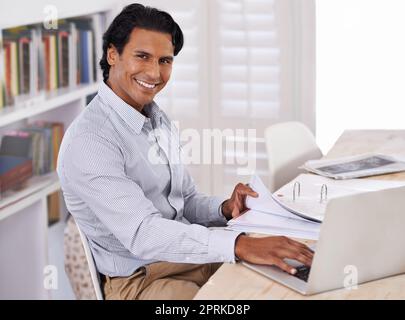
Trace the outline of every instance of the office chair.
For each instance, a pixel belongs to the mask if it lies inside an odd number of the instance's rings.
[[[92,254],[88,244],[88,240],[78,227],[73,217],[70,215],[67,221],[67,225],[65,229],[64,236],[65,265],[65,269],[73,290],[77,299],[82,300],[103,300],[102,288],[101,287],[100,276],[96,268]]]
[[[264,135],[266,143],[266,147],[268,156],[269,172],[269,189],[272,193],[293,179],[299,174],[305,171],[298,168],[308,160],[317,159],[321,158],[323,155],[316,143],[315,138],[311,131],[303,124],[299,122],[286,122],[273,125],[267,128]]]

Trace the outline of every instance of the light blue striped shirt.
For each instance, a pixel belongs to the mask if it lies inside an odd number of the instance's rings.
[[[168,156],[171,150],[176,150],[170,154],[179,154],[178,132],[171,127],[170,121],[166,115],[154,102],[144,107],[146,117],[119,98],[105,83],[101,83],[97,95],[65,132],[58,159],[57,171],[68,210],[74,217],[78,225],[87,237],[99,272],[111,276],[130,276],[141,266],[158,261],[185,263],[235,262],[234,250],[235,240],[239,233],[220,229],[209,229],[208,226],[225,226],[226,220],[221,213],[220,205],[224,199],[206,196],[197,192],[192,179],[183,164]],[[152,149],[161,150],[155,155],[163,160],[160,164],[152,163],[148,157]],[[158,139],[151,139],[154,129],[159,129],[165,143]]]

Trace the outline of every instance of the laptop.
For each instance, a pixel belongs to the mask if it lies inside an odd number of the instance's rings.
[[[328,202],[318,241],[316,245],[312,266],[308,269],[296,260],[284,260],[299,269],[296,275],[291,275],[274,266],[268,266],[258,265],[242,262],[247,267],[304,295],[309,295],[350,286],[403,273],[405,273],[405,187],[384,190],[364,193],[332,199]]]

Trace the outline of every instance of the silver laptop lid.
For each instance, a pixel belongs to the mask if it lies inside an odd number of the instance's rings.
[[[308,282],[307,294],[315,293],[353,285],[405,272],[405,187],[391,189],[354,195],[330,200],[327,206],[325,219],[322,226],[320,235]]]

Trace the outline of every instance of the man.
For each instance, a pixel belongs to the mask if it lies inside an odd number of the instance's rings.
[[[126,7],[114,20],[103,37],[103,57],[100,63],[104,78],[97,96],[67,130],[60,151],[57,170],[68,209],[88,239],[98,270],[104,277],[103,289],[106,299],[191,299],[219,266],[223,262],[233,263],[238,259],[259,264],[277,265],[287,272],[294,273],[294,269],[283,261],[284,258],[296,259],[307,265],[311,265],[312,253],[305,245],[283,237],[252,238],[238,232],[206,228],[210,226],[224,226],[228,220],[246,212],[245,201],[246,196],[258,196],[253,190],[241,183],[236,186],[230,199],[225,200],[197,193],[191,177],[182,164],[171,161],[162,143],[157,140],[160,149],[159,156],[169,161],[155,163],[148,158],[149,152],[157,142],[149,139],[158,128],[169,141],[177,141],[169,138],[178,135],[171,128],[169,119],[153,101],[154,97],[169,81],[174,58],[181,50],[183,43],[183,33],[168,13],[137,4],[133,4]]]

